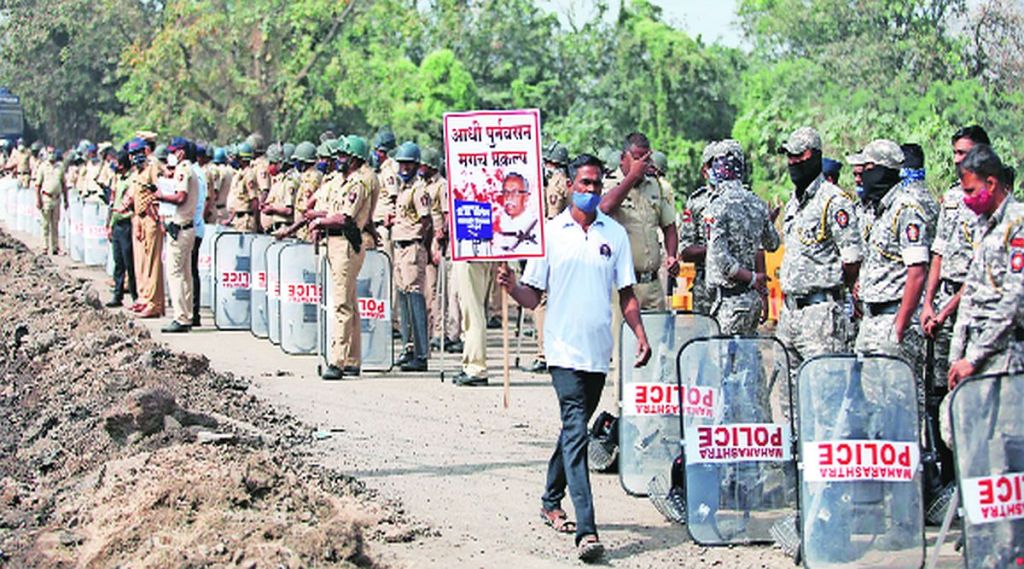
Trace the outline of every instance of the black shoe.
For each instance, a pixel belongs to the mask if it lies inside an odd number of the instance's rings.
[[[360,367],[348,366],[343,367],[343,375],[347,377],[359,377],[361,372]]]
[[[461,354],[464,348],[464,343],[460,340],[450,340],[446,342],[445,348],[445,352],[451,354]]]
[[[186,333],[190,331],[191,327],[187,325],[182,324],[175,320],[160,330],[164,333]]]
[[[392,331],[392,339],[399,339],[403,336],[401,336],[401,331],[393,328]]]
[[[122,300],[117,298],[114,298],[108,302],[103,305],[110,308],[118,307],[121,307],[123,304]]]
[[[501,329],[502,325],[502,319],[496,316],[493,316],[488,320],[487,325],[487,329]]]
[[[400,365],[400,370],[404,372],[422,372],[428,370],[427,360],[420,358],[410,358],[407,362]]]
[[[545,360],[539,358],[533,361],[533,364],[526,370],[532,373],[545,373],[549,370]]]
[[[395,365],[400,366],[404,365],[415,359],[412,350],[408,351],[404,351],[395,362]]]
[[[439,350],[441,345],[441,341],[439,337],[435,337],[430,339],[429,346],[431,350]]]
[[[489,384],[487,377],[477,377],[466,374],[465,371],[460,371],[453,379],[453,384],[460,386],[484,386]]]
[[[198,318],[194,318],[192,321],[191,326],[194,328],[200,327],[202,326],[201,321],[202,320]]]
[[[339,380],[343,378],[343,373],[342,369],[334,365],[329,365],[323,372],[321,376],[323,380]]]

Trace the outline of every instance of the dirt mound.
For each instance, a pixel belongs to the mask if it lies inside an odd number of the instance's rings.
[[[211,370],[205,357],[171,353],[150,339],[147,331],[128,318],[102,310],[95,290],[58,272],[48,258],[35,256],[17,241],[0,232],[0,566],[224,566],[272,567],[376,565],[366,546],[367,538],[414,535],[391,504],[378,503],[353,479],[305,464],[302,449],[313,442],[312,429],[265,405],[247,393],[248,382]]]

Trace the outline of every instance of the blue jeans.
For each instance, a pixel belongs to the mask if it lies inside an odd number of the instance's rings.
[[[598,405],[605,382],[605,374],[579,371],[551,366],[552,382],[559,400],[562,428],[554,451],[548,465],[546,489],[542,499],[543,507],[548,511],[559,508],[567,485],[577,518],[576,543],[585,535],[597,535],[587,459],[589,435],[587,426]]]

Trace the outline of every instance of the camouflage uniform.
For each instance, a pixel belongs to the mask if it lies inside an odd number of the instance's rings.
[[[744,269],[755,272],[755,256],[758,250],[774,251],[779,245],[779,237],[769,218],[768,207],[762,200],[749,191],[737,179],[719,183],[720,194],[709,206],[706,214],[709,219],[706,261],[707,286],[717,291],[712,313],[718,322],[723,334],[752,334],[756,332],[762,310],[762,300],[759,292],[751,288],[749,282],[737,282],[734,277],[739,270]]]
[[[941,257],[940,282],[935,294],[934,310],[938,313],[950,302],[965,282],[975,249],[974,235],[979,217],[963,204],[963,191],[958,182],[944,194],[935,238],[932,244],[932,252]],[[935,331],[934,348],[934,372],[936,380],[944,385],[948,374],[950,347],[954,326],[957,319],[957,311],[944,321],[942,326]]]
[[[860,263],[862,256],[858,213],[849,195],[820,176],[805,189],[802,201],[795,193],[786,205],[783,224],[786,247],[780,270],[780,283],[785,299],[780,318],[777,334],[790,353],[794,370],[805,359],[824,354],[844,352],[849,349],[851,340],[850,322],[843,305],[843,264]]]
[[[704,225],[704,217],[705,211],[714,196],[714,189],[710,186],[702,186],[691,193],[687,201],[686,206],[680,218],[681,222],[679,228],[679,243],[680,251],[688,247],[706,247],[706,231]],[[693,311],[705,314],[710,314],[712,302],[712,296],[706,285],[704,263],[695,263],[695,277],[692,287]]]

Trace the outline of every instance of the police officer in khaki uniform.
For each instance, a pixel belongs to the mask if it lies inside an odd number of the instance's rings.
[[[237,157],[241,169],[232,176],[231,189],[227,200],[228,218],[223,223],[239,231],[248,232],[256,231],[258,227],[258,221],[259,191],[256,182],[256,175],[251,163],[253,156],[253,150],[250,144],[243,142],[237,147]]]
[[[173,321],[161,330],[166,333],[180,333],[189,331],[193,323],[193,279],[192,270],[193,248],[196,236],[194,223],[199,195],[199,183],[190,159],[195,157],[188,154],[189,142],[183,138],[175,137],[168,146],[168,151],[177,157],[173,175],[175,191],[172,195],[157,195],[157,199],[175,205],[175,212],[164,220],[168,240],[167,269],[173,315]]]
[[[391,242],[391,228],[394,222],[396,201],[400,184],[398,163],[387,154],[396,147],[396,140],[394,135],[389,129],[381,129],[374,138],[372,161],[378,176],[381,193],[378,197],[373,217],[381,243],[380,249],[393,259],[393,250]]]
[[[58,239],[58,229],[60,213],[60,205],[62,201],[66,210],[68,206],[68,198],[64,184],[64,168],[61,162],[63,157],[60,149],[50,152],[48,158],[40,167],[39,182],[35,189],[36,193],[36,204],[41,213],[44,242],[48,254],[53,255],[59,254]]]
[[[290,226],[293,220],[295,198],[299,181],[282,168],[285,160],[281,145],[273,144],[267,150],[266,157],[269,163],[269,172],[271,176],[271,188],[262,206],[261,211],[267,224],[265,227],[268,233],[275,233]]]
[[[399,164],[399,177],[401,181],[395,206],[395,222],[392,228],[392,242],[395,253],[395,263],[394,270],[400,320],[400,330],[405,351],[398,361],[401,371],[423,371],[427,370],[428,347],[427,312],[425,295],[428,246],[432,238],[430,197],[425,184],[417,176],[420,158],[420,149],[415,143],[405,142],[396,150],[395,159]]]
[[[366,254],[364,245],[373,242],[371,215],[375,205],[376,188],[374,184],[376,177],[366,165],[369,155],[368,145],[362,137],[352,136],[345,141],[346,169],[344,180],[336,189],[324,193],[318,202],[327,215],[313,219],[310,225],[312,232],[323,231],[327,234],[327,255],[335,291],[335,335],[331,340],[331,362],[321,377],[326,380],[337,380],[346,376],[356,377],[360,374],[361,356],[361,334],[356,292],[356,281]]]
[[[228,163],[227,149],[219,147],[214,149],[212,161],[207,166],[210,182],[209,191],[212,197],[215,214],[215,222],[219,224],[228,218],[227,203],[231,188],[231,182],[235,170]]]
[[[298,174],[298,184],[294,200],[293,215],[294,223],[290,226],[274,233],[276,237],[281,238],[294,234],[298,238],[304,241],[310,240],[306,215],[313,197],[319,189],[324,176],[322,172],[315,167],[316,159],[316,147],[312,142],[304,141],[298,144],[291,158]]]
[[[448,226],[448,205],[447,181],[441,174],[441,156],[439,151],[430,147],[422,149],[418,174],[425,185],[430,198],[433,239],[430,247],[426,278],[428,295],[429,328],[432,334],[431,347],[457,353],[461,351],[460,329],[461,325],[458,309],[457,295],[451,279],[451,264],[448,258],[447,236]],[[444,278],[445,314],[441,314],[440,287],[439,281]],[[440,267],[443,263],[445,273],[440,275]]]

